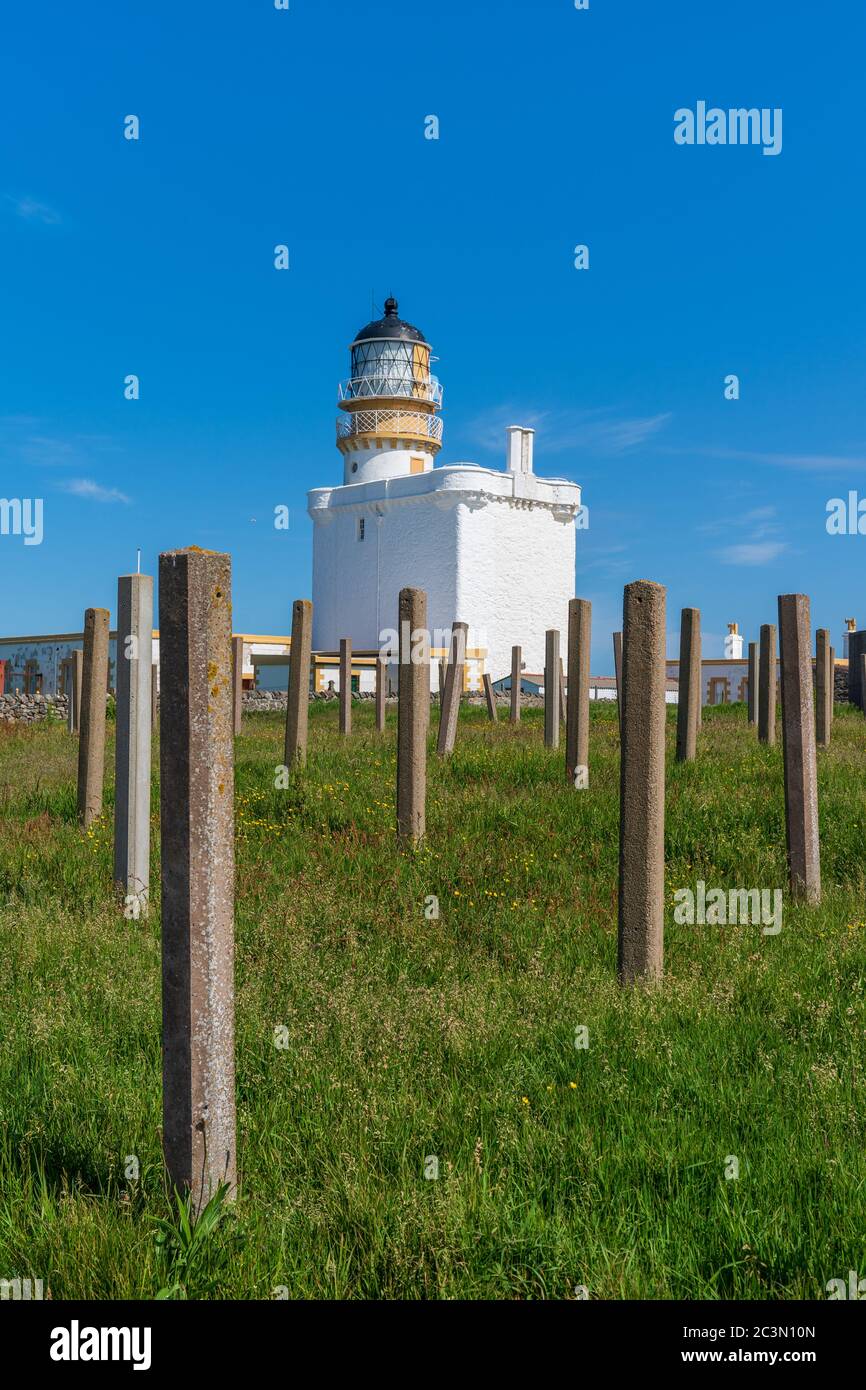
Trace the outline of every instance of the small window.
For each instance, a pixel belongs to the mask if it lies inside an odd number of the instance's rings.
[[[357,537],[359,541],[363,541],[365,537],[365,518],[361,517],[358,521],[358,530]]]

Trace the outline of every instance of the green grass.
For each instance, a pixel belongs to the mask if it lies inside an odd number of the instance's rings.
[[[464,711],[451,762],[429,755],[428,842],[417,854],[401,854],[394,839],[395,715],[377,740],[370,702],[355,706],[355,736],[340,740],[334,706],[312,706],[309,766],[288,792],[273,789],[284,733],[279,715],[250,715],[237,742],[237,1076],[240,1195],[195,1237],[165,1187],[161,1151],[158,759],[153,788],[153,908],[148,920],[125,921],[111,886],[113,745],[109,743],[105,817],[85,836],[75,827],[75,742],[57,724],[0,734],[0,1277],[42,1277],[53,1298],[268,1298],[279,1285],[301,1298],[564,1298],[582,1284],[593,1298],[822,1298],[827,1280],[866,1267],[866,1126],[864,1122],[866,934],[866,723],[853,709],[838,712],[830,750],[819,750],[823,901],[818,909],[785,902],[783,931],[673,925],[673,892],[702,878],[712,887],[786,886],[781,750],[759,747],[740,705],[706,712],[696,765],[673,763],[673,711],[668,726],[666,977],[658,988],[623,991],[615,983],[619,757],[615,708],[593,706],[589,791],[566,788],[563,756],[543,750],[541,712],[491,728],[482,710]],[[589,1048],[575,1049],[575,1026],[589,1028]],[[425,1180],[425,1158],[436,1155],[440,1178]],[[728,1155],[738,1156],[740,1178],[725,1180]],[[425,917],[425,898],[438,896],[439,920]],[[127,1155],[138,1157],[140,1178],[126,1179]]]

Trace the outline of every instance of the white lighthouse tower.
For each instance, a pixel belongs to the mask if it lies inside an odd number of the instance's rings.
[[[362,327],[351,346],[351,377],[339,386],[339,402],[342,413],[337,422],[337,445],[344,457],[344,483],[352,484],[431,471],[442,442],[442,419],[436,412],[441,405],[442,389],[436,378],[430,375],[431,348],[419,330],[399,319],[397,300],[390,298],[385,301],[385,317]]]
[[[351,374],[338,391],[337,446],[343,458],[343,485],[312,489],[307,506],[314,525],[313,562],[314,648],[334,652],[341,638],[350,638],[356,651],[379,649],[396,624],[399,589],[410,585],[427,591],[430,633],[446,632],[454,620],[468,623],[467,685],[478,689],[484,671],[496,679],[509,673],[512,644],[521,644],[527,673],[543,669],[545,629],[567,630],[567,607],[575,587],[575,518],[581,510],[581,487],[569,480],[540,478],[533,471],[533,431],[516,425],[508,428],[504,471],[464,462],[444,466],[435,462],[442,445],[442,387],[430,372],[431,348],[423,333],[399,317],[397,301],[388,299],[383,317],[362,328],[351,345]]]

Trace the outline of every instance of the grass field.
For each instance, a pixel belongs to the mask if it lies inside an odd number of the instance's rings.
[[[781,750],[760,748],[740,705],[706,711],[697,764],[674,764],[674,710],[668,720],[666,979],[658,988],[623,991],[615,983],[619,757],[615,706],[592,707],[589,791],[566,788],[563,756],[543,749],[541,711],[490,727],[482,710],[463,711],[453,759],[429,758],[427,846],[401,855],[394,838],[395,714],[377,739],[371,702],[359,704],[352,740],[340,740],[334,705],[311,706],[309,767],[288,792],[274,790],[274,767],[282,761],[282,717],[251,714],[237,743],[237,1067],[240,1189],[238,1203],[189,1233],[165,1188],[161,1152],[158,756],[154,758],[152,910],[148,920],[125,921],[112,888],[113,743],[109,745],[105,816],[85,835],[75,825],[76,742],[57,724],[0,733],[0,1278],[41,1277],[51,1298],[269,1298],[281,1285],[291,1298],[570,1298],[583,1285],[591,1298],[822,1298],[827,1280],[866,1269],[866,1037],[863,1030],[866,971],[866,723],[856,710],[838,711],[830,750],[818,750],[824,902],[816,909],[785,902],[782,931],[673,924],[673,892],[703,879],[710,887],[786,887]],[[439,920],[424,915],[429,894],[439,898]],[[141,1165],[138,1181],[125,1177],[129,1155]],[[577,1026],[588,1028],[588,1048],[575,1047]]]

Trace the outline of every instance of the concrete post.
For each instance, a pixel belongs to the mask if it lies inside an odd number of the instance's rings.
[[[158,663],[151,661],[151,677],[150,681],[151,693],[151,729],[152,733],[156,731],[158,719],[158,705],[159,701],[158,678]]]
[[[447,664],[444,659],[440,659],[438,663],[439,690],[440,718],[441,723],[441,712],[444,702],[444,698],[447,670]]]
[[[441,709],[437,745],[437,753],[441,756],[450,756],[455,744],[461,696],[463,692],[465,655],[467,645],[468,625],[462,622],[454,622],[452,626],[450,647],[446,674],[444,702]]]
[[[380,655],[376,662],[375,707],[375,717],[376,729],[377,733],[383,733],[385,729],[387,672],[387,664]]]
[[[613,637],[614,661],[618,721],[621,737],[622,731],[622,700],[623,696],[622,679],[622,632],[614,632]]]
[[[400,840],[408,845],[418,845],[424,838],[426,827],[426,772],[427,734],[429,723],[430,677],[429,648],[426,641],[417,643],[416,660],[412,660],[412,635],[417,632],[427,633],[427,597],[424,590],[407,588],[400,591],[398,619],[399,645],[398,731],[397,736],[397,829]]]
[[[570,786],[580,790],[588,787],[589,713],[590,660],[591,637],[591,602],[574,597],[569,603],[567,650],[568,668],[566,730],[566,778]]]
[[[545,748],[556,749],[559,745],[559,715],[560,693],[559,679],[560,671],[560,635],[557,629],[546,630],[544,682],[545,686],[545,701],[544,736]]]
[[[304,767],[307,755],[310,674],[313,608],[310,600],[296,600],[293,605],[285,736],[284,763],[287,768]]]
[[[243,680],[242,678],[244,645],[242,637],[232,637],[232,694],[233,734],[236,738],[241,733]]]
[[[774,624],[763,624],[760,631],[758,729],[759,740],[771,746],[775,744],[777,668],[776,657],[776,629]]]
[[[622,744],[620,766],[620,825],[618,939],[618,974],[622,984],[661,978],[663,970],[665,768],[666,588],[646,580],[627,584],[624,593]]]
[[[751,641],[748,646],[748,723],[756,726],[758,715],[759,665],[759,644]]]
[[[781,698],[787,842],[791,893],[812,903],[819,903],[821,895],[818,820],[817,771],[811,654],[810,604],[807,595],[793,594],[780,596],[778,602],[781,668]]]
[[[829,700],[830,726],[832,726],[835,715],[835,649],[831,646],[829,649],[829,656],[830,678],[831,682]]]
[[[114,879],[124,892],[126,915],[136,918],[147,913],[149,890],[151,777],[153,578],[147,575],[135,574],[118,577],[116,666],[117,670],[115,769]]]
[[[560,722],[564,724],[567,718],[567,709],[566,684],[563,659],[560,655],[559,662],[559,716]]]
[[[340,640],[339,671],[340,684],[339,707],[339,730],[342,735],[350,736],[352,729],[352,697],[351,682],[352,660],[352,644],[351,639],[345,638]]]
[[[74,721],[72,731],[76,734],[80,734],[81,720],[81,705],[83,693],[83,649],[76,649],[72,654],[73,667],[72,676],[74,699]]]
[[[832,715],[833,676],[830,664],[829,630],[820,628],[816,634],[815,685],[816,713],[816,739],[818,746],[829,746]]]
[[[861,690],[864,694],[862,707],[865,714],[866,712],[866,652],[861,652],[859,660],[860,664],[860,686]]]
[[[510,723],[515,724],[520,722],[521,699],[522,663],[522,647],[513,645],[512,650],[510,703]]]
[[[681,615],[676,757],[678,761],[693,761],[696,755],[698,721],[697,712],[701,695],[701,629],[700,610],[693,608],[682,608]]]
[[[484,672],[483,677],[483,685],[488,716],[492,722],[497,722],[497,711],[495,699],[495,695],[490,674]]]
[[[162,719],[160,756],[161,800],[163,1039],[163,1144],[169,1176],[175,1187],[189,1189],[197,1213],[223,1182],[233,1197],[236,1178],[234,1043],[234,767],[232,665],[231,558],[226,554],[190,548],[159,555],[159,589]]]
[[[105,748],[106,699],[109,635],[109,610],[90,608],[85,613],[80,705],[78,711],[80,735],[78,769],[78,814],[80,825],[85,829],[100,815],[102,808]]]

